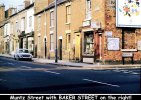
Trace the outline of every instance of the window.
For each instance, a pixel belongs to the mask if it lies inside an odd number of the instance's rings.
[[[21,20],[21,31],[24,31],[25,29],[25,18],[24,16]]]
[[[38,36],[38,48],[37,46],[39,52],[41,49],[40,45],[41,47],[40,40],[40,36]]]
[[[70,23],[71,21],[71,11],[70,7],[72,6],[69,5],[67,6],[66,7],[66,23]]]
[[[29,19],[29,27],[33,26],[32,25],[32,16],[30,16]]]
[[[93,33],[94,32],[87,32],[85,33],[84,34],[84,54],[94,54],[94,41],[93,38],[94,40]]]
[[[0,36],[2,36],[2,30],[0,26]],[[1,44],[1,43],[0,42],[0,44]]]
[[[5,28],[6,26],[5,30],[5,34],[8,35],[7,30],[8,32],[8,25],[6,23],[6,25]]]
[[[38,31],[42,30],[41,29],[41,16],[38,16],[38,25],[37,23],[38,27]]]
[[[86,19],[91,19],[91,0],[86,0]]]
[[[33,37],[28,37],[28,50],[31,52],[29,53],[33,52],[33,44],[34,40],[33,42]]]
[[[16,31],[17,33],[19,29],[18,22],[16,22]]]
[[[26,38],[23,38],[23,48],[27,49],[25,48],[27,48],[27,43]]]
[[[51,11],[50,14],[50,27],[54,27],[54,11]]]
[[[2,36],[2,32],[0,27],[0,36]]]
[[[54,41],[53,34],[50,34],[50,50],[53,51],[54,49]]]
[[[70,50],[71,40],[71,36],[72,35],[68,34],[66,36],[66,49],[69,50]]]
[[[12,22],[11,24],[11,34],[15,33],[14,32],[14,27]]]

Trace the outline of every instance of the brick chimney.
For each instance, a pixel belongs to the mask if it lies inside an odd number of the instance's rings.
[[[16,11],[17,9],[13,7],[12,7],[8,9],[8,16],[9,16],[13,15]]]
[[[30,4],[30,0],[24,0],[25,8],[29,6]]]
[[[5,8],[4,4],[0,4],[0,22],[4,20],[5,18]]]

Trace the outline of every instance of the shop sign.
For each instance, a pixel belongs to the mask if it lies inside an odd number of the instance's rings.
[[[141,15],[141,0],[116,0],[116,26],[119,27],[130,27],[141,28],[141,19],[140,21]]]
[[[108,44],[107,42],[108,50],[119,50],[119,38],[108,38],[107,40]]]
[[[127,53],[126,51],[126,53],[122,53],[122,57],[133,57],[133,53],[131,52]]]
[[[90,26],[91,22],[90,24],[90,20],[85,20],[87,21],[83,21],[83,27]]]

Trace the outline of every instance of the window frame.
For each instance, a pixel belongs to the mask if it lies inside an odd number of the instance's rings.
[[[66,22],[67,24],[71,23],[71,5],[66,5]]]
[[[66,36],[66,50],[70,50],[71,48],[71,33],[67,33]]]
[[[54,35],[53,33],[51,34],[50,35],[50,51],[54,51],[54,37],[53,39]]]
[[[92,2],[91,0],[86,0],[86,7],[85,16],[87,20],[91,20],[92,16],[92,4],[91,6]]]
[[[50,11],[50,27],[54,27],[54,21],[55,23],[54,14],[54,10]]]
[[[29,16],[29,27],[32,27],[32,16]]]

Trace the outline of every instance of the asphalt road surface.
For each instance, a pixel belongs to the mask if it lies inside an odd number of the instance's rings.
[[[1,94],[10,93],[21,93],[40,94],[93,94],[140,94],[141,92],[141,86],[140,88],[141,82],[141,69],[124,69],[118,70],[120,69],[106,70],[100,70],[75,68],[75,67],[70,68],[63,66],[52,65],[46,64],[40,64],[29,61],[18,61],[8,58],[0,57],[0,92]]]

